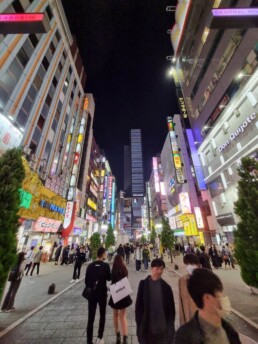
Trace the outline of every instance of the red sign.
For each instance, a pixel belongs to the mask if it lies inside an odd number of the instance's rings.
[[[0,13],[0,34],[29,33],[46,33],[50,28],[49,22],[47,18],[44,13]]]
[[[44,17],[44,13],[10,13],[3,13],[5,14],[0,14],[0,22],[29,22],[42,21]]]

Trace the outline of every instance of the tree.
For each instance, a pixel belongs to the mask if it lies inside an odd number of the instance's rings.
[[[154,227],[152,227],[150,235],[150,240],[151,244],[155,245],[156,240],[157,236],[157,235],[156,231]]]
[[[109,224],[107,232],[107,234],[105,242],[105,247],[107,248],[111,246],[114,246],[115,244],[115,238],[113,229],[111,224]]]
[[[144,234],[143,233],[140,239],[140,242],[141,244],[145,244],[146,242],[146,238]]]
[[[91,256],[94,261],[97,257],[97,252],[100,247],[101,247],[101,241],[100,234],[97,232],[95,233],[91,236],[90,241]]]
[[[15,263],[17,250],[17,241],[16,237],[19,224],[18,222],[19,216],[17,215],[20,207],[20,197],[19,190],[22,186],[22,182],[25,177],[25,173],[22,161],[20,149],[15,148],[5,152],[5,153],[0,159],[0,300],[1,298],[6,281],[8,273],[13,264]]]
[[[238,169],[238,173],[240,177],[238,184],[238,199],[235,203],[235,213],[240,217],[240,221],[237,225],[237,229],[234,233],[235,241],[235,255],[240,266],[242,278],[247,285],[258,288],[258,162],[254,159],[246,157],[241,159],[241,165]]]
[[[171,263],[173,262],[172,251],[172,249],[174,245],[174,233],[169,224],[168,219],[167,219],[163,217],[162,220],[162,225],[161,240],[162,246],[168,249],[170,254],[171,259]]]

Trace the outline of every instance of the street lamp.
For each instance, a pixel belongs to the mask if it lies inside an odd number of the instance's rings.
[[[238,80],[243,78],[244,77],[249,77],[253,75],[245,74],[243,73],[245,72],[240,72],[237,76],[237,78]]]

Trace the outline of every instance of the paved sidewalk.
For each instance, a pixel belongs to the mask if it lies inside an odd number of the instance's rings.
[[[1,344],[30,344],[47,343],[45,344],[64,343],[86,343],[87,306],[87,302],[81,295],[84,285],[84,281],[82,280],[60,295],[54,300],[2,337],[0,331],[0,340]],[[129,344],[137,344],[136,329],[134,317],[134,308],[136,295],[139,281],[147,276],[147,273],[141,271],[138,275],[135,271],[134,260],[129,264],[129,279],[134,292],[132,296],[133,300],[133,305],[128,308]],[[166,261],[167,267],[162,277],[172,286],[176,305],[176,329],[179,325],[178,314],[178,275],[173,271],[174,265]],[[233,326],[239,331],[258,341],[258,332],[236,316],[232,314],[229,319]],[[104,334],[105,344],[111,344],[115,343],[115,337],[113,332],[112,309],[107,305],[107,313],[105,330]],[[182,261],[182,257],[177,257],[175,261],[179,266],[179,273],[186,273]],[[56,272],[60,271],[66,275],[66,279],[70,279],[70,271],[68,267],[60,267]],[[94,330],[94,336],[97,336],[98,318],[98,314],[95,319]],[[17,312],[4,314],[0,314],[0,324],[3,316],[11,316]],[[69,285],[66,280],[65,288]],[[84,276],[85,267],[81,275]],[[38,289],[42,290],[39,284]],[[35,279],[40,280],[40,276]]]
[[[45,343],[49,344],[70,343],[86,343],[87,306],[87,302],[81,295],[84,285],[84,281],[81,281],[46,306],[0,339],[1,344],[34,344]],[[134,292],[132,296],[133,300],[133,305],[128,308],[128,315],[129,343],[134,344],[138,343],[136,336],[136,329],[134,317],[134,308],[138,285],[140,280],[147,277],[148,274],[142,271],[138,275],[135,271],[133,260],[128,268],[129,272],[129,277],[130,283]],[[107,310],[106,323],[104,335],[105,344],[115,343],[112,315],[112,309],[107,305]],[[178,307],[177,303],[178,297],[178,292],[177,285],[178,277],[172,272],[167,269],[164,275],[164,279],[172,286],[176,303],[176,310],[177,314],[176,323],[177,328],[179,324],[178,317]],[[94,336],[97,336],[97,326],[99,318],[97,314],[95,321],[94,328]]]

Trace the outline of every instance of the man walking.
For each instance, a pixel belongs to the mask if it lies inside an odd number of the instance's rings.
[[[151,264],[151,276],[148,276],[145,280],[141,280],[139,285],[135,308],[135,312],[138,340],[140,344],[172,344],[175,331],[174,321],[175,323],[175,307],[173,293],[171,288],[161,277],[165,268],[165,264],[163,260],[159,258],[155,258]]]
[[[26,277],[27,276],[32,265],[32,263],[34,259],[34,248],[36,247],[32,246],[31,246],[30,250],[26,253],[25,258],[26,263],[24,273],[26,273]]]
[[[136,244],[136,248],[134,253],[134,257],[136,265],[136,271],[138,274],[141,269],[142,254],[142,250],[140,246],[138,245],[140,244]]]
[[[231,307],[228,297],[223,295],[223,286],[219,277],[210,270],[197,268],[193,272],[188,281],[188,291],[192,299],[195,303],[198,309],[192,319],[178,330],[175,337],[175,344],[223,343],[232,344],[240,344],[241,342],[238,334],[231,325],[230,323],[223,319],[226,315],[230,314]]]
[[[80,277],[80,273],[82,264],[85,262],[85,255],[84,248],[82,247],[78,248],[76,250],[74,261],[74,266],[73,277],[70,283],[78,282]]]
[[[93,326],[96,312],[97,304],[99,304],[100,317],[99,324],[98,332],[98,336],[96,344],[104,344],[103,336],[105,325],[106,310],[107,298],[107,289],[106,282],[111,280],[110,272],[110,268],[108,264],[103,261],[106,259],[106,251],[104,247],[99,247],[97,254],[97,258],[94,262],[90,263],[86,271],[85,279],[85,283],[86,287],[91,288],[95,288],[92,298],[88,302],[88,313],[87,336],[87,344],[93,344]]]
[[[150,260],[150,252],[148,248],[147,244],[144,244],[144,247],[142,251],[143,262],[145,271],[146,273],[148,270],[148,264]]]
[[[34,269],[37,265],[37,276],[39,276],[39,272],[40,264],[43,252],[42,253],[43,246],[40,246],[38,251],[36,252],[34,256],[32,269],[30,274],[30,278],[33,275]]]

